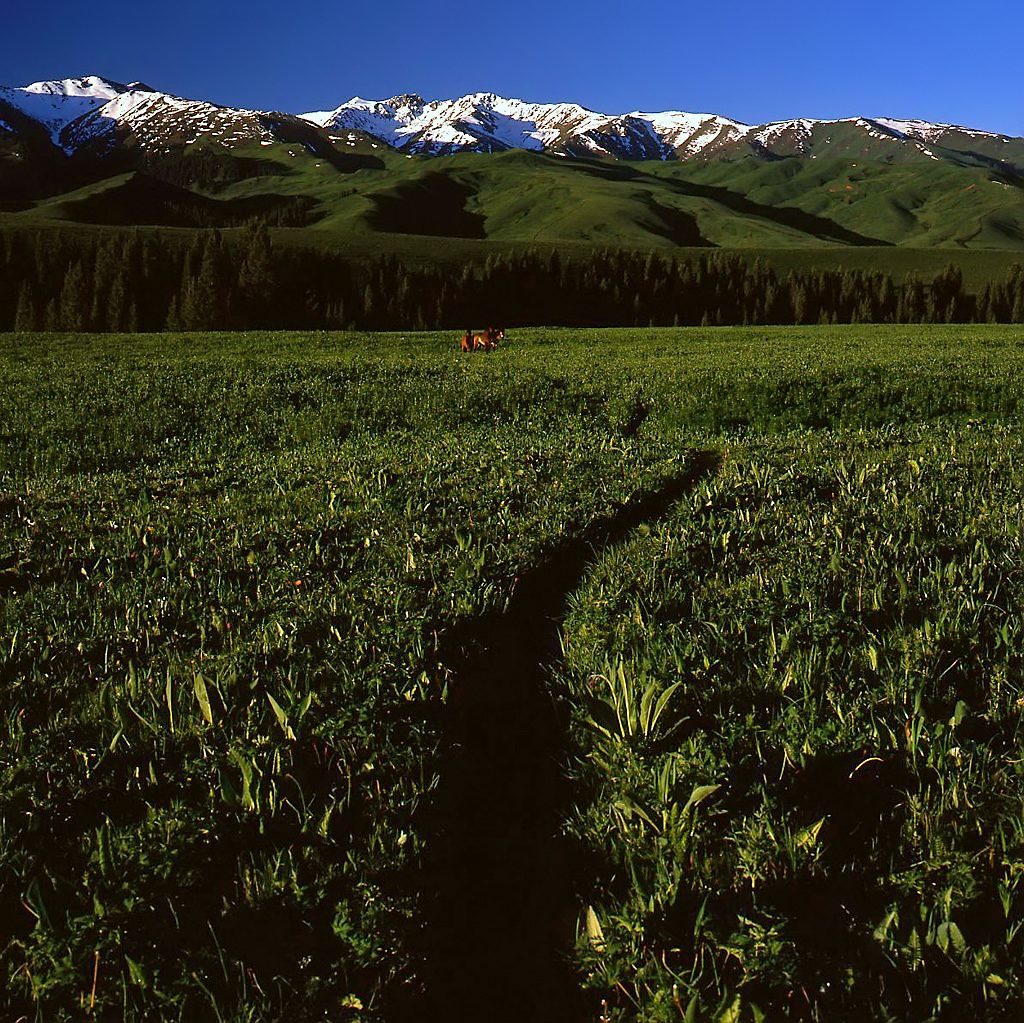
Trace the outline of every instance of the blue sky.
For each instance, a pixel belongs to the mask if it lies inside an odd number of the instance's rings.
[[[201,2],[99,6],[61,0],[17,0],[0,15],[0,84],[95,73],[124,81],[140,79],[166,91],[222,103],[293,111],[330,108],[355,94],[375,98],[415,91],[430,99],[486,90],[533,100],[572,100],[602,111],[679,109],[716,112],[752,123],[799,116],[832,117],[860,114],[948,121],[1024,136],[1024,86],[1021,79],[1024,5],[1007,0],[930,0],[861,0],[848,4],[659,0],[646,3],[522,0],[361,3]]]

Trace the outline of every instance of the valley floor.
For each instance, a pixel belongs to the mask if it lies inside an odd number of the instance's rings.
[[[1024,1011],[1022,693],[1024,336],[1019,327],[950,326],[516,331],[494,354],[459,354],[455,334],[0,335],[0,1005],[11,1018],[235,1020],[891,1020],[1015,1019]]]

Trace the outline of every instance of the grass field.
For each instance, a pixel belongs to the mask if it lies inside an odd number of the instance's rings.
[[[1023,1013],[1024,840],[1022,554],[1024,336],[1018,327],[523,331],[492,356],[459,356],[449,335],[269,334],[98,336],[4,335],[0,347],[0,1002],[10,1019],[325,1020],[1012,1020]]]

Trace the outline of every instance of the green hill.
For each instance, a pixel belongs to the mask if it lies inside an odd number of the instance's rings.
[[[987,167],[940,161],[874,161],[793,157],[767,161],[751,157],[702,163],[576,160],[519,151],[431,158],[403,156],[362,139],[337,160],[328,160],[296,143],[236,148],[230,155],[202,146],[161,163],[135,163],[136,177],[103,173],[134,169],[124,153],[113,168],[96,161],[91,182],[32,202],[21,201],[0,216],[0,222],[139,224],[172,227],[229,226],[250,220],[348,236],[428,236],[434,238],[637,247],[819,248],[868,245],[1024,250],[1024,191],[1021,179]]]

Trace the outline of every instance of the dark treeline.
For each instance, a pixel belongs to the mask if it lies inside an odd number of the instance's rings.
[[[390,255],[359,264],[343,253],[274,246],[264,224],[223,235],[215,230],[177,237],[136,230],[105,234],[48,231],[0,234],[0,330],[133,331],[247,329],[455,329],[486,324],[587,326],[959,322],[1024,322],[1024,268],[1014,265],[1004,281],[991,283],[978,296],[965,292],[960,269],[950,265],[928,284],[912,276],[899,283],[878,271],[799,269],[780,274],[765,263],[718,251],[681,261],[669,255],[603,250],[583,258],[562,259],[557,253],[496,254],[459,270],[407,265]]]

